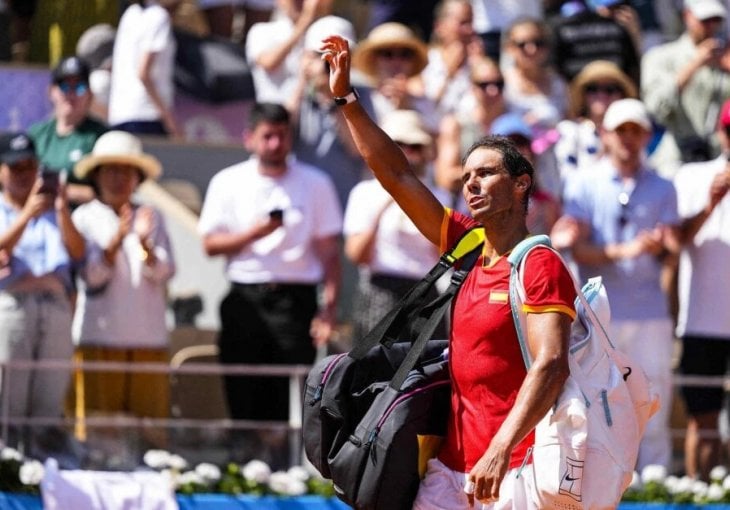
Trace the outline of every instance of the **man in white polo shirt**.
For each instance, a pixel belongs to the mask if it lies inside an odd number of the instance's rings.
[[[200,218],[199,228],[208,256],[223,255],[227,258],[226,275],[233,285],[221,304],[220,359],[223,364],[311,364],[314,360],[317,346],[327,343],[335,323],[335,314],[340,281],[339,241],[342,227],[342,211],[330,178],[317,168],[298,162],[290,156],[292,137],[289,113],[281,104],[257,103],[251,111],[245,141],[252,156],[248,160],[222,170],[213,177],[209,185]],[[286,420],[288,416],[288,378],[229,376],[224,379],[230,415],[233,419]]]

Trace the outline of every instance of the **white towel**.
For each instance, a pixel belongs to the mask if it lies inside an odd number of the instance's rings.
[[[168,476],[155,472],[112,472],[73,470],[59,470],[56,460],[51,458],[46,461],[44,477],[41,482],[41,490],[44,510],[179,510],[171,481]]]

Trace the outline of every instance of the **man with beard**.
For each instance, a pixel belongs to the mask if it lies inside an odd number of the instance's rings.
[[[290,158],[292,140],[290,115],[281,104],[257,103],[250,114],[248,131],[244,134],[246,147],[252,155],[250,159],[220,171],[210,182],[201,214],[199,227],[207,254],[226,256],[226,273],[232,288],[221,304],[220,359],[223,364],[311,364],[314,360],[317,346],[327,343],[335,323],[335,312],[340,281],[339,239],[342,226],[342,213],[334,187],[328,176],[318,169]],[[288,378],[226,376],[225,387],[231,417],[235,419],[284,420],[288,418]]]

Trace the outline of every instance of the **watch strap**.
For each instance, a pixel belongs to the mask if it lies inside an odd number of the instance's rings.
[[[353,87],[347,95],[340,97],[334,97],[334,103],[338,106],[343,106],[350,103],[357,101],[359,97],[355,89]]]

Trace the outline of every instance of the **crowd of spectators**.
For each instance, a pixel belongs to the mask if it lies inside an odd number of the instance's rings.
[[[555,246],[565,253],[578,279],[601,274],[613,305],[611,333],[618,346],[637,358],[662,395],[663,411],[651,420],[638,465],[661,464],[673,469],[669,431],[673,369],[691,375],[721,375],[730,359],[730,323],[727,292],[712,290],[729,276],[720,263],[730,252],[730,231],[722,226],[730,180],[727,160],[730,119],[730,60],[728,6],[720,0],[532,0],[371,1],[368,25],[340,17],[336,0],[199,1],[215,36],[231,38],[234,15],[245,7],[249,23],[241,40],[257,94],[243,141],[252,158],[222,171],[211,180],[201,215],[200,232],[208,255],[224,255],[231,290],[221,306],[221,362],[310,363],[336,327],[334,314],[340,282],[340,253],[359,269],[354,342],[437,257],[369,175],[354,146],[328,87],[329,70],[318,52],[321,38],[336,32],[352,44],[356,91],[340,101],[360,100],[448,208],[469,211],[461,196],[460,158],[474,141],[490,133],[509,137],[536,167],[537,184],[528,221],[531,232],[551,234]],[[63,60],[54,68],[49,94],[54,107],[54,119],[9,138],[0,155],[3,191],[0,290],[2,320],[28,290],[17,290],[16,258],[33,278],[42,280],[38,303],[63,295],[76,298],[76,325],[88,320],[88,302],[110,292],[117,278],[132,279],[115,299],[124,300],[145,277],[161,290],[174,270],[160,217],[129,201],[139,180],[157,176],[138,159],[144,156],[134,137],[122,143],[122,131],[180,137],[175,119],[172,79],[174,44],[171,29],[179,0],[142,0],[125,9],[118,24],[112,57],[97,67],[111,77],[94,81],[94,73],[78,56]],[[715,387],[687,390],[689,420],[684,471],[706,479],[720,449],[717,435],[722,396]],[[286,389],[249,378],[226,378],[228,404],[235,419],[285,419]],[[41,182],[29,177],[21,194],[14,183],[24,171],[35,177],[35,159],[72,178],[55,200],[36,198]],[[56,232],[53,252],[60,267],[36,267],[38,246],[19,251],[45,223]],[[103,139],[113,133],[119,146],[126,146],[131,161],[106,160]],[[119,333],[83,337],[93,344],[102,340],[128,347]],[[0,353],[12,359],[12,342],[23,343],[23,329],[16,339],[1,337]],[[96,120],[90,118],[94,92],[108,106]],[[109,185],[125,181],[127,196],[110,198]],[[133,259],[146,254],[124,273],[115,258]],[[673,357],[674,338],[684,346],[678,363]],[[678,298],[679,318],[672,315],[671,298]],[[104,274],[99,284],[88,278],[95,272]],[[32,147],[22,152],[19,139]]]

